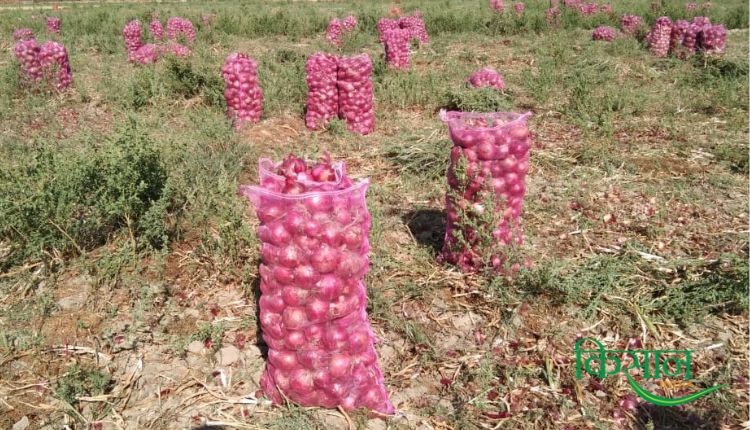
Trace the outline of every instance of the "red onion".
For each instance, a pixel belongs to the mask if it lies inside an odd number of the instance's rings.
[[[352,364],[351,360],[349,356],[345,354],[335,354],[332,355],[328,365],[328,368],[331,376],[335,378],[342,379],[347,378],[351,372],[352,368]]]
[[[303,327],[307,322],[306,314],[304,308],[298,307],[289,307],[284,310],[283,315],[283,321],[287,329],[299,329]]]
[[[297,356],[298,362],[307,368],[313,370],[323,368],[325,368],[327,360],[325,351],[320,349],[314,348],[316,349],[303,349],[297,351]]]
[[[517,16],[522,16],[524,11],[525,6],[524,5],[522,2],[516,2],[514,5],[514,9]]]
[[[291,285],[294,281],[293,273],[290,269],[280,266],[275,266],[272,271],[274,280],[280,285]]]
[[[257,63],[245,54],[235,52],[228,55],[222,69],[222,73],[225,83],[225,96],[227,104],[227,116],[232,118],[235,129],[240,129],[243,125],[260,121],[262,110],[263,94],[260,88],[257,76]]]
[[[295,286],[285,286],[282,290],[282,296],[285,303],[289,306],[297,306],[295,307],[303,306],[306,304],[309,294],[307,290],[294,287]]]
[[[314,388],[312,376],[312,373],[307,370],[303,369],[294,369],[290,374],[289,380],[290,382],[290,389],[297,393],[305,393],[309,392]]]
[[[321,274],[330,273],[336,268],[340,257],[340,253],[337,249],[326,246],[321,246],[316,254],[311,255],[311,261],[313,268]]]
[[[284,300],[282,295],[278,291],[271,294],[262,294],[259,300],[260,306],[264,309],[274,313],[281,314],[285,308],[286,304]]]
[[[270,349],[268,355],[269,363],[273,364],[276,368],[286,370],[292,370],[296,368],[298,364],[296,354],[293,352],[285,351],[281,351]]]
[[[306,341],[304,331],[300,330],[288,330],[286,334],[285,341],[287,348],[295,350],[299,348],[304,345]],[[290,327],[286,327],[287,329]]]
[[[325,320],[329,310],[329,303],[319,298],[314,298],[307,302],[306,309],[308,319],[312,322],[321,322]]]
[[[313,269],[313,267],[306,264],[297,266],[294,270],[294,278],[295,282],[300,288],[309,289],[313,287],[317,283],[321,276]]]

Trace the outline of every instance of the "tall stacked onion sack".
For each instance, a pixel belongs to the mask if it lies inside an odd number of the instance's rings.
[[[487,270],[503,273],[515,272],[520,266],[512,249],[523,242],[520,219],[525,191],[525,178],[528,171],[531,139],[527,124],[530,113],[466,113],[441,111],[441,118],[448,123],[450,136],[453,143],[447,177],[449,188],[446,198],[446,210],[447,216],[445,240],[440,261],[458,266],[461,271],[472,272]]]
[[[153,19],[149,26],[149,30],[154,40],[159,40],[163,39],[164,35],[164,29],[159,19]]]
[[[68,54],[66,48],[60,43],[53,41],[48,41],[41,45],[39,52],[39,62],[42,68],[43,74],[48,81],[53,84],[58,91],[63,91],[72,83],[72,74],[69,62]]]
[[[374,129],[375,119],[373,97],[373,89],[371,77],[372,73],[372,63],[368,54],[361,54],[350,57],[342,57],[338,59],[337,78],[339,109],[339,117],[346,122],[348,130],[365,135],[371,133]]]
[[[40,47],[35,39],[28,39],[19,41],[15,44],[14,53],[20,65],[22,78],[23,81],[28,84],[41,81],[42,77],[42,68],[40,62]]]
[[[255,123],[261,120],[263,96],[257,76],[257,63],[246,54],[235,52],[228,55],[222,69],[222,75],[225,82],[225,95],[227,106],[227,116],[232,119],[234,128],[239,130],[245,123]]]
[[[46,24],[48,32],[52,33],[59,34],[61,30],[61,21],[59,17],[47,17],[46,20]]]
[[[663,16],[658,19],[647,36],[647,40],[649,45],[649,49],[652,54],[657,57],[666,57],[669,51],[672,29],[672,21],[669,17]]]
[[[410,29],[395,29],[387,30],[384,35],[385,60],[388,66],[394,69],[407,70],[410,66],[410,54],[409,47],[411,36]]]
[[[138,49],[143,46],[141,24],[139,20],[133,20],[126,24],[122,32],[129,58],[130,61],[134,61],[135,54]]]
[[[484,68],[470,75],[467,81],[470,86],[477,88],[488,87],[503,91],[505,87],[503,77],[495,69],[489,68]]]
[[[321,52],[309,56],[305,66],[308,91],[305,121],[308,128],[314,130],[326,127],[330,120],[338,116],[339,106],[337,82],[338,59],[336,56]]]
[[[365,195],[369,182],[365,180],[354,183],[346,175],[343,164],[335,168],[326,160],[313,167],[293,156],[277,165],[266,159],[260,161],[261,186],[242,186],[239,191],[251,201],[260,221],[257,232],[261,245],[259,318],[264,341],[269,347],[267,367],[261,378],[261,388],[274,403],[280,404],[285,398],[304,406],[339,407],[348,410],[364,407],[385,414],[392,414],[395,410],[388,397],[374,347],[375,338],[368,321],[366,312],[367,296],[363,280],[368,268],[370,216],[365,201]]]

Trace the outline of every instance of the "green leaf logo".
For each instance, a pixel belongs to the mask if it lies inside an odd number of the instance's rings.
[[[656,395],[649,392],[638,384],[627,372],[625,374],[631,386],[638,396],[653,404],[661,406],[676,406],[690,402],[695,400],[721,388],[727,387],[726,384],[719,385],[708,388],[689,395],[677,398],[669,398]]]

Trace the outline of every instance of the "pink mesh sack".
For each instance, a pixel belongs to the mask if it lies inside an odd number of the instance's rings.
[[[167,22],[167,37],[171,40],[177,41],[182,35],[190,44],[194,41],[196,34],[193,25],[191,21],[180,17],[170,17]]]
[[[467,81],[471,86],[476,88],[489,87],[503,91],[505,87],[504,81],[502,75],[494,69],[490,68],[483,68],[469,76]]]
[[[410,30],[406,29],[392,29],[385,32],[384,37],[385,58],[388,66],[394,69],[405,70],[409,68],[410,64],[410,55],[409,46],[412,35]]]
[[[446,196],[446,210],[447,216],[445,240],[440,261],[456,265],[463,272],[473,272],[487,269],[505,273],[517,270],[519,264],[511,254],[512,246],[523,243],[520,220],[525,191],[525,179],[529,166],[529,155],[532,142],[526,121],[532,113],[470,113],[441,111],[440,118],[448,123],[450,137],[453,143],[447,178],[449,190]]]
[[[164,35],[164,29],[159,19],[153,19],[149,26],[149,30],[154,40],[159,40],[163,39]]]
[[[222,69],[222,75],[225,82],[225,97],[227,105],[227,116],[233,120],[234,129],[240,129],[246,124],[259,122],[262,114],[263,94],[257,76],[257,63],[246,54],[235,52],[228,55]]]
[[[334,408],[340,406],[347,410],[363,407],[385,414],[392,414],[395,410],[388,397],[374,347],[375,338],[368,321],[366,311],[366,289],[363,280],[368,268],[370,216],[365,201],[368,179],[353,183],[344,174],[343,163],[334,177],[328,177],[334,170],[328,162],[309,169],[302,160],[289,158],[277,164],[262,159],[259,166],[266,186],[240,186],[240,192],[251,201],[260,221],[257,232],[261,245],[259,317],[264,341],[269,347],[267,367],[261,378],[261,386],[268,397],[278,405],[285,398],[301,405]],[[288,193],[276,192],[278,180],[283,180]],[[299,182],[305,183],[303,192],[293,186]],[[325,172],[314,174],[315,169],[322,165]],[[304,173],[305,177],[298,181],[299,173]],[[333,189],[319,192],[320,187]]]
[[[46,20],[46,24],[48,32],[52,33],[59,34],[61,30],[61,19],[58,17],[47,17]]]
[[[368,54],[361,54],[350,57],[340,57],[338,62],[337,79],[339,106],[339,117],[346,122],[348,130],[365,135],[370,133],[374,130],[375,118],[373,100],[373,89],[371,77],[372,73],[372,63]]]
[[[607,26],[599,26],[593,30],[592,35],[592,40],[613,41],[616,37],[616,31],[614,28]]]
[[[632,35],[636,33],[639,27],[643,24],[643,20],[641,16],[634,15],[624,14],[621,19],[621,29],[623,33]]]
[[[27,40],[36,38],[35,37],[32,29],[27,28],[20,28],[13,31],[12,36],[15,42]]]
[[[42,68],[40,62],[40,47],[34,38],[23,40],[17,42],[14,47],[14,53],[20,64],[23,79],[29,83],[34,82],[38,82],[42,80]]]
[[[39,62],[44,75],[48,82],[52,85],[59,91],[65,90],[72,83],[72,75],[67,50],[63,44],[53,41],[47,41],[40,47],[39,56]]]
[[[657,57],[666,57],[669,51],[672,29],[672,22],[670,18],[663,15],[662,17],[658,18],[647,37],[650,52]]]
[[[338,116],[339,105],[337,83],[337,76],[338,60],[336,56],[321,52],[317,52],[308,58],[305,68],[308,91],[305,121],[308,128],[314,130],[326,127],[330,120]]]
[[[721,54],[725,52],[725,48],[727,33],[726,28],[722,25],[708,25],[700,32],[698,43],[704,52],[712,54]]]

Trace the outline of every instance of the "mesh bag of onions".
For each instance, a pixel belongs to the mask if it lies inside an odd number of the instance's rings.
[[[503,0],[490,0],[489,3],[491,9],[497,12],[502,13],[505,11],[505,5]]]
[[[476,88],[489,87],[497,89],[502,91],[505,87],[503,77],[495,69],[489,68],[483,68],[478,71],[473,73],[468,79],[467,81],[471,86]]]
[[[361,54],[350,57],[340,57],[338,61],[337,76],[339,107],[339,117],[346,122],[348,130],[365,135],[370,133],[374,130],[375,118],[373,100],[373,89],[371,77],[372,71],[372,63],[368,54]]]
[[[39,61],[46,79],[59,91],[65,90],[72,83],[72,74],[67,51],[63,44],[53,41],[48,41],[41,45],[39,53]]]
[[[725,52],[725,48],[727,33],[727,31],[724,25],[707,25],[700,33],[698,43],[703,51],[710,54],[720,54]]]
[[[392,29],[385,32],[384,37],[385,59],[389,67],[400,70],[405,70],[409,68],[410,64],[409,54],[410,56],[409,46],[412,35],[410,30],[406,29]]]
[[[613,41],[616,36],[616,31],[614,28],[607,26],[599,26],[593,30],[592,35],[592,40]]]
[[[150,32],[154,40],[159,40],[163,38],[164,36],[164,30],[160,20],[156,19],[153,19],[150,24],[149,27]]]
[[[235,52],[228,55],[222,69],[222,75],[225,82],[225,97],[227,105],[227,116],[232,119],[234,128],[239,129],[247,123],[255,123],[261,120],[263,96],[257,76],[257,63],[246,54]]]
[[[308,91],[305,120],[308,128],[314,130],[325,127],[331,119],[338,116],[339,103],[338,98],[337,79],[338,57],[322,52],[317,52],[309,57],[305,66]]]
[[[32,29],[27,28],[20,28],[13,31],[12,36],[15,42],[32,39],[34,38],[34,34]]]
[[[171,40],[177,41],[180,36],[184,36],[189,43],[193,42],[195,38],[195,31],[191,21],[180,17],[170,17],[167,22],[167,37]]]
[[[449,188],[446,198],[446,208],[447,218],[445,239],[440,261],[458,266],[464,272],[490,271],[509,274],[518,270],[521,263],[514,251],[523,241],[520,223],[520,218],[525,191],[525,179],[529,166],[529,154],[532,141],[526,122],[531,113],[470,113],[441,111],[440,118],[448,123],[450,137],[453,143],[447,177]]]
[[[290,155],[279,164],[266,159],[259,160],[261,186],[240,186],[240,192],[251,201],[260,221],[257,233],[262,245],[261,249],[259,317],[264,341],[269,347],[267,366],[260,383],[267,396],[277,405],[285,398],[301,405],[351,410],[362,407],[386,414],[394,413],[395,409],[389,399],[374,347],[375,337],[369,324],[366,312],[366,288],[363,280],[368,268],[370,216],[365,201],[369,180],[354,182],[347,177],[343,163],[334,164],[326,157],[317,165]]]
[[[647,40],[649,45],[649,49],[652,54],[657,57],[666,57],[669,51],[672,29],[672,21],[669,17],[663,16],[658,19],[647,36]]]
[[[47,17],[46,20],[46,24],[48,32],[53,33],[59,34],[61,29],[61,19],[58,17]]]
[[[40,62],[40,47],[34,38],[23,40],[21,40],[16,43],[14,47],[14,53],[19,63],[23,80],[27,83],[38,82],[42,80],[42,68]]]
[[[139,20],[132,20],[125,25],[122,32],[123,36],[129,56],[129,61],[135,61],[135,52],[143,45],[141,24]]]
[[[643,21],[642,17],[635,15],[626,14],[622,16],[620,23],[621,23],[621,29],[623,33],[632,35],[636,33],[639,27],[642,25]]]

